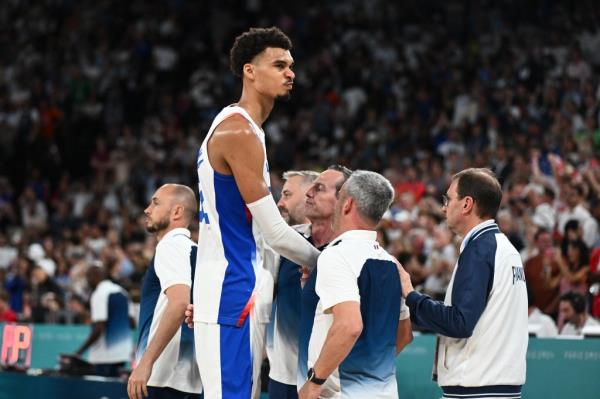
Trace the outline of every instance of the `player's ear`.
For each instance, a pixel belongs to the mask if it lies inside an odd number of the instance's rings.
[[[255,78],[255,72],[254,65],[253,65],[250,63],[245,63],[243,67],[243,76],[253,81]]]

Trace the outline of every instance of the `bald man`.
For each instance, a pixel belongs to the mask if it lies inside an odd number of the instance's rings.
[[[197,246],[191,239],[191,234],[187,227],[196,220],[197,208],[194,192],[187,186],[175,184],[165,184],[156,191],[145,211],[147,231],[155,235],[158,242],[155,255],[144,277],[142,290],[139,323],[139,333],[136,358],[137,366],[131,374],[128,384],[128,398],[180,398],[185,399],[200,398],[202,387],[195,357],[193,331],[182,327],[185,309],[189,302],[196,260]]]

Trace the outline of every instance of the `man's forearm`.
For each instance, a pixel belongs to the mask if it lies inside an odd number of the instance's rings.
[[[328,378],[350,352],[360,335],[362,330],[362,324],[359,329],[344,322],[337,322],[334,319],[334,322],[329,330],[324,344],[320,354],[313,367],[318,378]]]
[[[84,353],[91,345],[99,339],[105,327],[105,322],[97,322],[93,323],[92,331],[86,340],[77,351],[76,354],[80,355]]]
[[[312,269],[316,264],[320,251],[312,246],[309,242],[300,235],[283,220],[273,199],[271,194],[259,200],[247,205],[253,217],[253,219],[258,225],[262,233],[266,243],[274,250],[285,257],[300,265],[305,265]]]
[[[185,317],[185,312],[188,302],[184,300],[179,301],[169,301],[162,318],[159,322],[157,329],[152,339],[149,343],[140,362],[148,362],[153,364],[173,337],[179,328],[181,327]]]

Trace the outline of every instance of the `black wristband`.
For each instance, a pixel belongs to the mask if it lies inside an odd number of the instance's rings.
[[[307,375],[307,379],[308,381],[318,385],[321,385],[325,383],[326,379],[321,379],[317,377],[315,373],[314,368],[310,368],[308,371]]]

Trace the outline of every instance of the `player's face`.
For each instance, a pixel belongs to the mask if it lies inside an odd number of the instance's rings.
[[[310,220],[332,218],[334,213],[335,207],[337,201],[336,192],[336,186],[343,178],[343,173],[335,170],[326,170],[320,174],[313,184],[306,193],[306,217]]]
[[[256,90],[262,94],[274,98],[281,98],[286,99],[290,97],[291,92],[295,75],[291,68],[294,62],[289,50],[277,48],[268,47],[252,61],[254,73],[254,85]]]
[[[165,188],[159,188],[155,193],[148,206],[144,211],[146,218],[146,228],[148,232],[153,233],[159,232],[167,228],[170,222],[170,202]]]
[[[540,233],[537,240],[537,244],[539,249],[542,253],[552,247],[552,238],[549,232],[542,232],[544,233]]]
[[[296,225],[304,223],[305,217],[305,210],[306,194],[307,188],[302,176],[291,176],[285,183],[282,189],[281,196],[277,204],[281,214],[284,219],[290,225]]]

